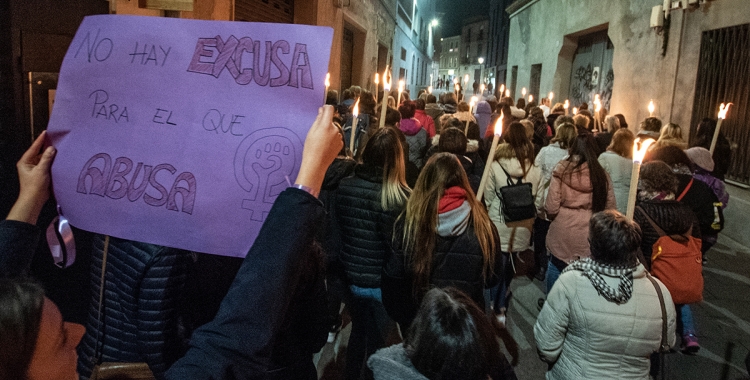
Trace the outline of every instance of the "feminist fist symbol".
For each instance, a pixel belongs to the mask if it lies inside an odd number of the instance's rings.
[[[251,219],[255,221],[263,221],[268,213],[276,197],[286,186],[287,177],[293,178],[301,160],[301,150],[302,144],[296,134],[284,128],[269,128],[255,131],[244,139],[236,151],[234,162],[235,176],[240,187],[248,193],[248,198],[242,200],[241,207],[251,212]]]

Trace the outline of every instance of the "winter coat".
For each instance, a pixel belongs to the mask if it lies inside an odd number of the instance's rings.
[[[711,189],[722,204],[722,209],[726,208],[728,204],[729,198],[729,194],[726,190],[725,183],[711,174],[711,173],[699,168],[695,172],[693,176],[694,178],[703,182],[707,184]]]
[[[420,168],[424,165],[424,157],[426,152],[429,147],[428,142],[428,135],[424,128],[423,129],[418,120],[413,118],[409,119],[400,119],[399,128],[404,134],[409,147],[408,160]]]
[[[567,263],[580,258],[590,257],[588,238],[588,225],[592,214],[593,188],[590,181],[588,164],[584,163],[572,173],[565,173],[565,169],[571,165],[575,165],[575,162],[564,160],[557,165],[553,172],[548,195],[545,202],[545,210],[552,220],[546,240],[547,250],[557,258]],[[605,209],[616,209],[616,204],[612,183],[607,174],[607,199]]]
[[[730,141],[725,137],[723,132],[720,131],[712,157],[715,164],[712,174],[717,178],[724,181],[725,176],[729,169],[731,163],[732,149]],[[699,134],[694,142],[693,141],[692,147],[702,147],[709,150],[713,138],[713,134],[707,135],[703,135]]]
[[[441,105],[436,103],[430,103],[425,105],[425,113],[433,119],[434,125],[436,129],[434,133],[439,133],[440,128],[439,119],[445,112]]]
[[[688,174],[676,174],[678,181],[678,187],[675,196],[679,197],[693,178],[693,183],[684,195],[680,202],[688,206],[693,212],[699,223],[701,234],[706,235],[716,234],[716,231],[712,228],[715,218],[715,214],[714,203],[719,202],[717,197],[708,185]]]
[[[576,270],[563,273],[552,288],[534,326],[534,335],[538,352],[542,360],[550,364],[546,380],[570,380],[628,379],[649,380],[649,355],[659,349],[662,335],[662,315],[656,290],[646,275],[646,269],[640,264],[633,274],[633,295],[627,302],[618,305],[600,296],[588,278]],[[667,341],[670,346],[675,345],[675,312],[670,294],[664,285],[656,280],[663,294],[667,318]],[[602,274],[602,278],[611,286],[616,287],[620,279]]]
[[[525,173],[511,146],[505,143],[497,146],[497,155],[498,159],[492,162],[485,189],[484,201],[487,206],[489,216],[499,233],[501,244],[501,251],[506,252],[519,252],[529,249],[534,218],[524,221],[511,222],[506,224],[502,212],[502,200],[500,194],[500,188],[508,186],[507,182],[508,178],[503,170],[504,168],[512,178],[513,184],[522,176],[522,183],[532,183],[532,196],[536,196],[541,178],[541,170],[530,162],[526,163],[527,172]]]
[[[606,151],[599,156],[598,161],[604,169],[609,175],[612,181],[618,212],[626,214],[633,164],[632,159],[623,157],[611,151]]]
[[[348,177],[353,173],[356,163],[353,159],[340,158],[336,158],[327,170],[325,176],[318,199],[322,202],[326,210],[326,214],[324,226],[319,231],[317,238],[326,256],[326,261],[330,264],[340,262],[339,254],[341,245],[340,229],[337,223],[335,201],[338,188],[342,179]]]
[[[97,234],[94,238],[90,280],[91,286],[91,298],[86,325],[86,332],[78,348],[79,356],[78,369],[82,379],[88,379],[95,364],[95,350],[98,334],[101,347],[100,351],[103,362],[146,362],[158,380],[163,378],[166,371],[186,351],[180,331],[178,310],[181,295],[184,289],[188,270],[193,261],[192,255],[186,251],[139,242],[110,237],[106,266],[104,300],[102,307],[102,324],[97,323],[103,254],[105,237]]]
[[[559,162],[566,158],[568,155],[568,150],[560,148],[559,142],[554,142],[547,146],[542,148],[535,158],[535,166],[539,167],[541,174],[541,180],[539,185],[540,191],[538,193],[536,202],[538,207],[539,215],[546,218],[546,213],[544,210],[545,201],[548,193],[553,171]]]
[[[480,136],[484,136],[486,132],[491,119],[492,113],[491,107],[488,102],[484,101],[479,101],[476,106],[474,115],[477,121],[480,131]]]
[[[11,220],[2,220],[0,223],[0,279],[4,278],[20,276],[28,272],[39,240],[40,229],[35,225],[19,221]]]
[[[434,119],[430,115],[426,114],[424,110],[419,110],[419,109],[415,111],[414,118],[419,121],[422,126],[428,134],[428,138],[430,139],[436,134],[435,125]]]
[[[498,281],[497,275],[501,275],[502,263],[499,245],[495,257],[494,275],[487,279],[483,278],[482,271],[484,260],[479,242],[475,234],[471,216],[469,216],[468,227],[462,232],[444,236],[437,235],[434,248],[429,283],[430,287],[454,287],[466,293],[484,310],[484,289],[494,286]],[[403,236],[403,220],[399,220],[383,273],[383,303],[390,317],[397,322],[404,330],[410,326],[421,303],[423,292],[417,295],[413,294],[413,274],[402,248]]]
[[[563,116],[563,114],[555,113],[550,113],[546,118],[547,124],[554,134],[555,128],[554,124],[558,117]]]
[[[692,236],[701,239],[701,234],[697,219],[688,206],[676,201],[668,200],[670,201],[643,201],[637,202],[637,206],[643,209],[650,218],[667,234],[684,234],[692,228]],[[642,232],[641,250],[645,260],[644,264],[646,268],[650,268],[653,246],[660,237],[658,233],[651,225],[643,214],[637,208],[634,213],[633,220],[639,224]]]
[[[656,150],[668,146],[675,146],[683,150],[688,149],[688,144],[684,140],[675,138],[659,138],[648,150]]]
[[[467,175],[468,180],[471,187],[475,194],[477,193],[481,180],[482,173],[476,175],[476,172],[479,167],[479,163],[476,163],[466,156],[460,155],[458,158],[463,168]],[[482,168],[485,165],[481,164]]]
[[[455,114],[457,111],[457,105],[448,103],[449,104],[444,104],[443,103],[442,108],[445,114]]]
[[[328,326],[319,323],[325,312],[325,289],[319,269],[319,259],[310,250],[318,226],[322,225],[325,212],[320,202],[305,191],[297,189],[287,189],[278,196],[253,245],[245,258],[239,271],[214,320],[196,330],[190,340],[190,350],[166,373],[167,380],[210,380],[291,379],[315,380],[317,376],[311,356],[325,344]]]
[[[349,284],[365,288],[381,288],[381,273],[388,249],[388,244],[395,220],[402,209],[384,211],[381,205],[381,194],[383,169],[365,165],[360,165],[355,168],[353,176],[341,180],[336,198],[336,204],[335,208],[341,239],[341,249],[340,254]]]
[[[470,112],[466,111],[461,111],[463,112],[457,112],[452,116],[459,120],[463,122],[467,121],[476,123],[477,122],[475,117]]]
[[[607,149],[611,142],[613,135],[606,131],[600,131],[594,135],[595,140],[597,144],[597,155],[600,155],[607,151]]]
[[[428,379],[418,371],[413,365],[411,361],[407,356],[403,343],[380,349],[368,359],[367,363],[369,368],[373,371],[374,380],[426,380]]]

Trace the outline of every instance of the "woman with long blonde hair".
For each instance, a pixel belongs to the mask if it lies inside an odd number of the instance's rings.
[[[383,287],[383,302],[390,315],[404,329],[410,325],[423,296],[430,288],[453,286],[467,293],[480,307],[484,308],[484,289],[492,286],[498,281],[500,244],[498,235],[483,206],[474,195],[462,166],[457,157],[450,153],[437,153],[428,160],[419,177],[403,213],[399,216],[393,241],[393,251],[384,268]]]
[[[341,180],[336,197],[336,218],[341,240],[340,252],[350,296],[346,301],[352,320],[352,327],[347,354],[346,379],[359,379],[364,369],[363,364],[366,358],[385,345],[391,322],[382,304],[381,287],[381,273],[389,247],[395,219],[404,209],[410,190],[405,181],[405,153],[399,138],[399,130],[389,127],[380,129],[367,141],[361,156],[361,164],[355,167],[353,176]]]

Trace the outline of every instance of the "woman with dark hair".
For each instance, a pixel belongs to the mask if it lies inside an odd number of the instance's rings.
[[[469,141],[463,131],[458,128],[448,128],[440,135],[441,137],[438,143],[437,151],[451,153],[457,156],[467,176],[472,189],[476,193],[478,189],[484,169],[485,164],[480,155],[475,151],[471,153],[467,151]]]
[[[368,361],[368,365],[373,371],[375,380],[410,379],[410,380],[439,379],[464,380],[511,380],[516,378],[507,360],[500,350],[493,327],[481,309],[464,293],[454,288],[434,288],[426,293],[413,323],[405,334],[403,343],[379,350]]]
[[[534,326],[534,335],[540,359],[550,364],[546,377],[549,380],[586,379],[649,379],[649,355],[660,349],[664,324],[667,332],[666,343],[671,347],[674,343],[675,310],[671,306],[672,300],[665,286],[655,279],[653,283],[646,269],[637,259],[637,253],[641,244],[640,227],[617,211],[607,210],[593,215],[588,222],[588,230],[580,240],[588,236],[590,243],[590,256],[570,263],[551,290]],[[660,289],[665,300],[661,303],[656,287]],[[666,322],[662,316],[662,307],[666,313]]]
[[[715,167],[711,175],[723,181],[731,163],[731,155],[732,151],[730,142],[725,136],[723,131],[720,130],[716,145],[712,157],[715,163]],[[717,121],[710,118],[704,118],[698,126],[693,141],[689,147],[702,147],[709,150],[716,129]]]
[[[580,238],[586,234],[589,219],[593,213],[616,208],[616,202],[610,177],[597,161],[596,143],[592,134],[579,134],[569,150],[569,156],[558,164],[554,169],[545,204],[547,215],[551,222],[546,241],[547,248],[549,252],[549,262],[545,280],[548,293],[563,269],[572,261],[589,256],[589,242]]]
[[[405,154],[397,132],[392,128],[381,128],[371,137],[363,151],[361,165],[355,167],[353,176],[340,180],[336,202],[336,212],[341,239],[341,256],[351,296],[346,302],[352,318],[352,331],[350,336],[347,355],[346,379],[355,379],[360,377],[365,358],[384,346],[390,323],[387,313],[383,306],[381,292],[381,273],[387,254],[394,222],[405,206],[410,190],[405,181]]]
[[[392,242],[392,251],[383,270],[383,302],[389,314],[404,329],[410,326],[422,298],[430,288],[453,286],[467,293],[479,305],[484,305],[484,289],[495,285],[499,272],[499,241],[496,230],[483,207],[470,188],[467,177],[455,155],[448,153],[438,153],[428,160],[407,203],[405,210],[399,217]]]
[[[606,151],[612,140],[613,136],[616,131],[620,129],[620,122],[618,118],[614,116],[610,115],[605,117],[603,121],[602,130],[595,134],[595,138],[597,142],[598,149],[598,153],[600,154]]]
[[[85,333],[84,326],[73,323],[63,322],[60,312],[53,302],[45,297],[45,293],[40,285],[29,280],[14,280],[0,279],[0,379],[37,380],[67,380],[79,378],[76,370],[77,358],[76,347]]]
[[[628,129],[628,124],[623,114],[617,114],[613,116],[617,117],[619,120],[620,128],[624,129]]]
[[[498,286],[494,300],[494,310],[500,321],[504,322],[510,298],[510,283],[513,277],[513,267],[510,262],[511,255],[528,250],[530,247],[534,216],[526,220],[519,220],[507,221],[503,211],[503,200],[500,194],[500,188],[505,187],[512,183],[531,183],[531,195],[535,198],[541,178],[541,171],[534,163],[534,147],[526,135],[525,129],[521,123],[513,122],[508,129],[503,131],[503,143],[498,145],[494,159],[490,164],[491,166],[486,183],[484,201],[487,206],[489,216],[499,233],[503,264],[502,281]]]
[[[524,98],[522,97],[518,99],[516,103],[516,108],[523,110],[526,110],[526,102]]]
[[[441,96],[442,98],[443,109],[444,113],[449,114],[453,114],[457,112],[457,106],[458,104],[456,96],[453,92],[446,92]]]
[[[637,206],[633,219],[641,227],[643,239],[640,246],[645,260],[644,265],[650,269],[651,265],[653,246],[661,236],[649,222],[649,218],[668,235],[684,235],[690,232],[693,237],[700,239],[701,235],[697,219],[688,206],[676,201],[675,196],[678,182],[670,167],[662,161],[652,161],[644,164],[641,169],[637,200]],[[697,338],[691,310],[688,305],[675,305],[678,312],[677,323],[677,331],[682,337],[682,352],[693,354],[700,349]]]
[[[428,134],[417,119],[414,118],[416,111],[416,105],[413,101],[406,100],[398,107],[401,117],[398,127],[404,134],[409,145],[408,160],[420,168],[424,165],[424,156],[430,145],[428,143]]]
[[[632,132],[626,129],[618,129],[614,134],[606,151],[599,155],[598,161],[609,175],[612,181],[617,205],[617,210],[622,213],[626,213],[633,164],[632,159],[632,153],[634,141],[634,136]]]

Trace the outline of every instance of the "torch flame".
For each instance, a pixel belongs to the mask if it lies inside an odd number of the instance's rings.
[[[497,121],[494,127],[494,134],[499,137],[502,135],[502,127],[504,115],[505,114],[501,112],[500,116]]]
[[[566,99],[566,100],[563,106],[566,111],[568,109],[570,104],[569,105],[569,100]]]
[[[720,107],[720,110],[718,116],[719,119],[725,119],[726,117],[726,115],[732,103],[729,103],[725,105],[723,102]]]
[[[649,102],[648,109],[651,115],[654,111],[655,110],[655,106],[653,100],[652,100]]]
[[[510,97],[510,90],[508,89],[505,90],[505,95],[506,97]]]
[[[483,83],[480,87],[481,92],[483,93],[485,89],[485,85]]]
[[[354,118],[356,118],[358,116],[359,112],[359,105],[360,99],[359,97],[354,105],[352,112]]]
[[[551,102],[554,97],[554,93],[552,92],[551,91],[548,95],[548,97],[550,101]]]
[[[572,111],[575,116],[578,112],[578,108],[576,107],[574,107]]]
[[[379,84],[379,74],[377,73],[375,73],[374,82],[375,84]]]
[[[433,90],[433,86],[428,86],[428,93],[431,94],[432,94]]]
[[[471,103],[472,105],[476,103],[478,99],[477,96],[472,96],[471,99]]]
[[[403,92],[405,85],[404,80],[399,80],[399,83],[398,88],[400,92]]]
[[[529,95],[529,103],[533,102],[534,97],[532,96],[534,95]]]
[[[600,102],[596,102],[595,105],[595,112],[600,112],[601,108],[601,104]]]
[[[325,81],[325,85],[326,87],[330,87],[330,73],[327,73],[326,76]]]
[[[643,141],[639,138],[635,140],[633,148],[633,163],[641,163],[643,160],[648,148],[656,141],[650,138]],[[637,148],[640,144],[640,149]]]
[[[469,75],[467,73],[464,77],[464,83],[468,83],[469,79]]]
[[[498,92],[503,93],[505,92],[505,86],[503,83],[500,88],[500,91]]]
[[[523,86],[521,93],[522,91],[522,97],[526,97],[525,96],[527,92],[526,88],[524,87]]]
[[[390,81],[387,76],[389,66],[387,65],[384,72],[382,77],[383,79],[384,92],[386,92],[390,91],[391,85]]]

